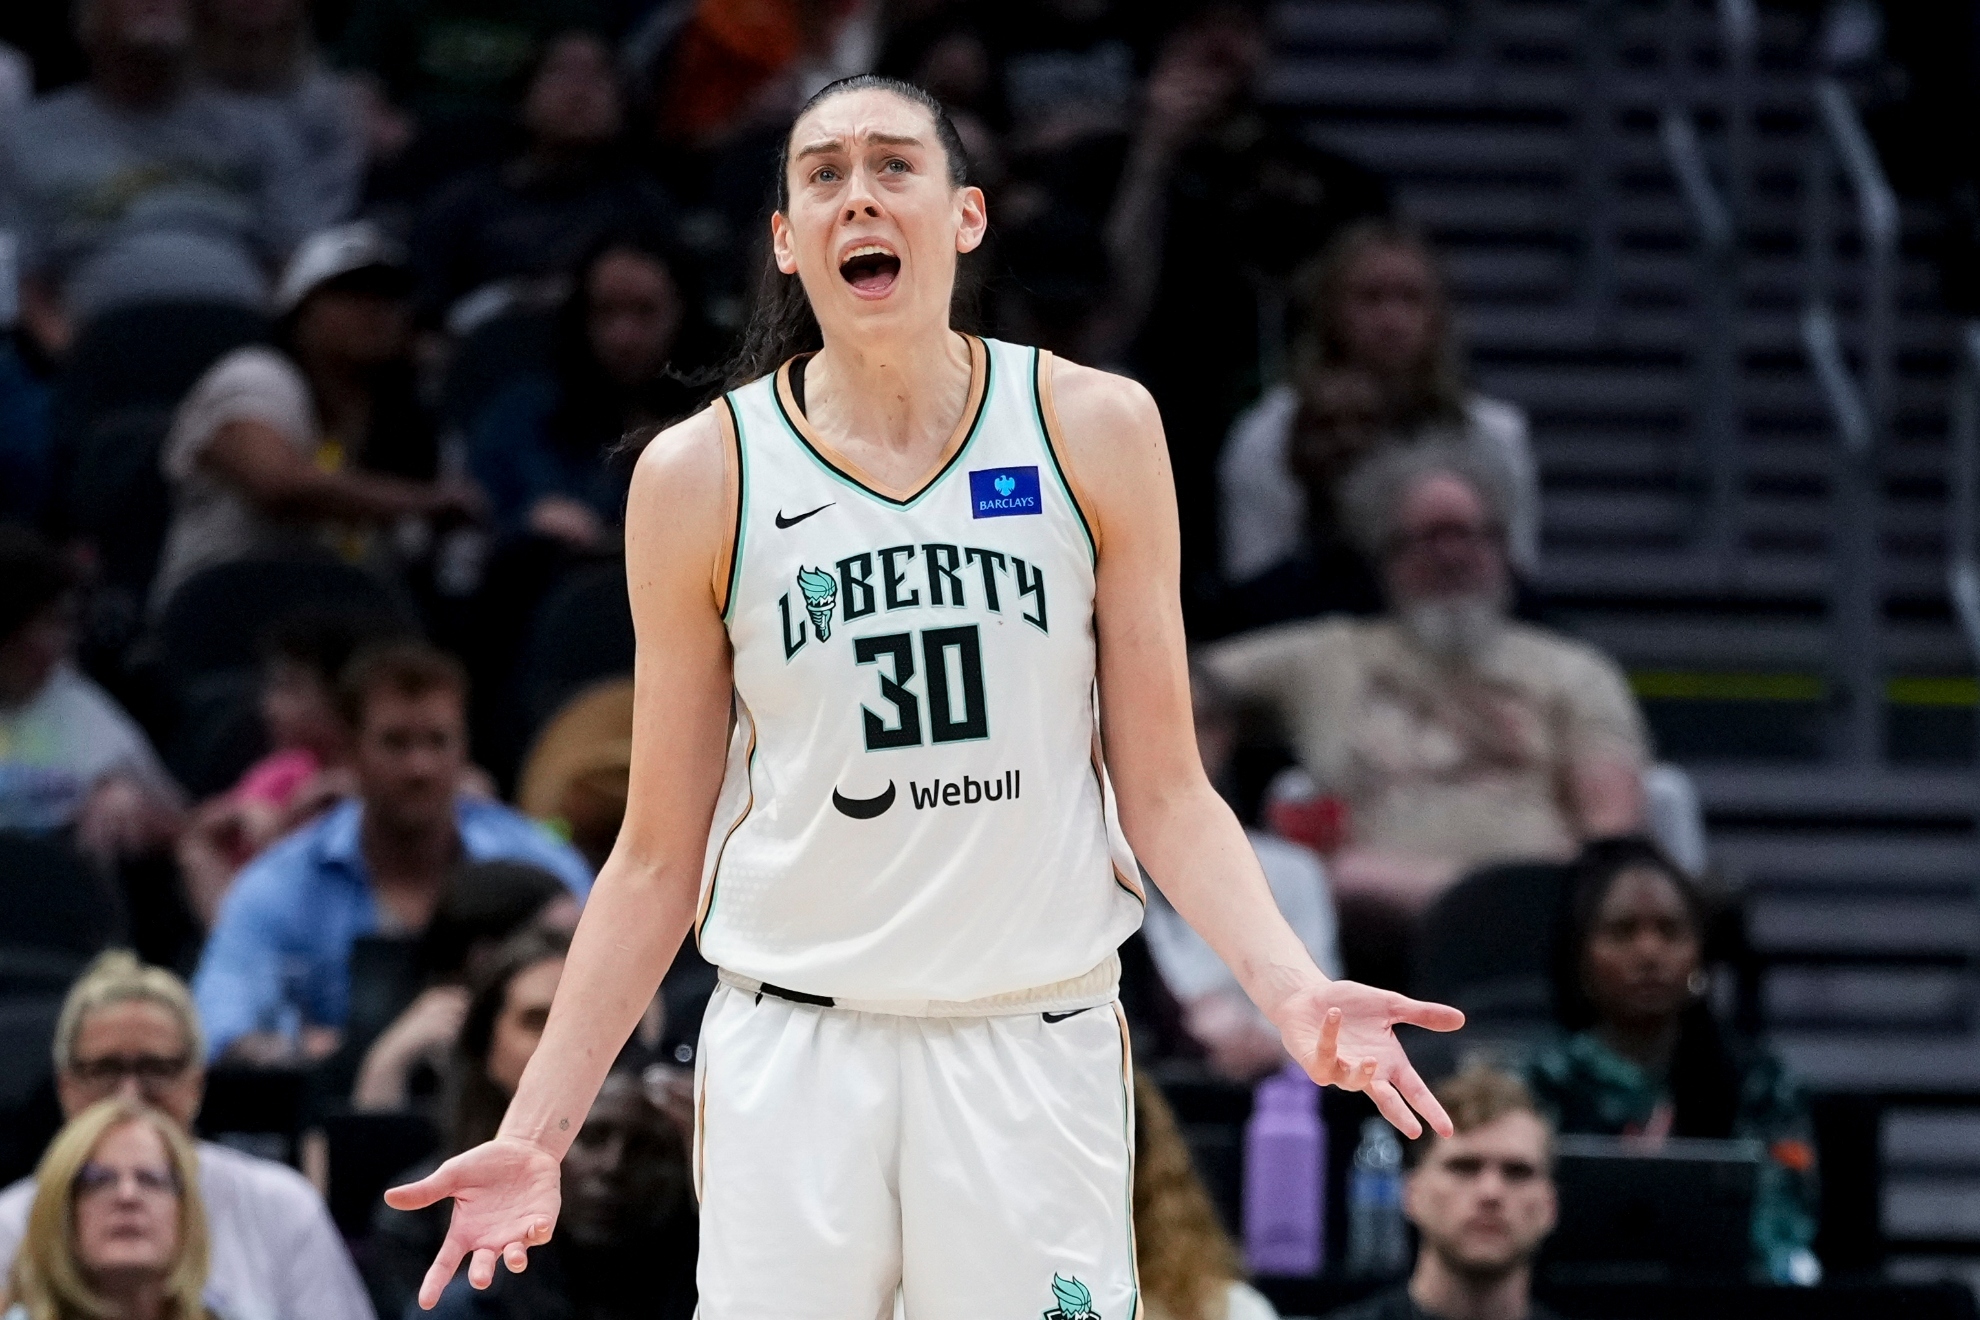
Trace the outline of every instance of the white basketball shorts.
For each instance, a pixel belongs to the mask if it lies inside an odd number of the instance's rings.
[[[697,1069],[696,1183],[700,1201],[699,1316],[704,1320],[889,1320],[900,1306],[907,1320],[1138,1320],[1139,1306],[1132,1222],[1133,1109],[1128,1036],[1117,1003],[1067,1011],[971,1017],[902,1016],[799,1002],[725,983],[717,987],[704,1020]]]

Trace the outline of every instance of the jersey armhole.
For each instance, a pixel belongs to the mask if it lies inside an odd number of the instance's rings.
[[[714,411],[728,447],[725,457],[725,469],[729,466],[728,457],[733,454],[735,493],[734,525],[724,562],[718,560],[714,581],[721,584],[719,604],[720,614],[725,624],[729,623],[736,597],[744,546],[747,478],[740,422],[732,397],[725,393]]]
[[[1049,350],[1034,349],[1033,400],[1042,439],[1058,481],[1079,520],[1088,542],[1090,554],[1096,567],[1099,554],[1098,523],[1089,511],[1093,506],[1073,477],[1064,455],[1063,430],[1057,414],[1051,380],[1053,355]]]

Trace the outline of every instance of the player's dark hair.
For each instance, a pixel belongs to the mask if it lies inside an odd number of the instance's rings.
[[[723,390],[733,389],[771,372],[794,355],[823,348],[821,332],[798,275],[781,272],[767,244],[740,345],[723,370]],[[840,95],[869,90],[886,91],[928,111],[946,159],[951,186],[966,187],[971,181],[968,157],[959,134],[941,103],[926,90],[902,79],[875,74],[861,74],[831,82],[806,101],[792,121],[792,130],[814,107]],[[789,205],[788,174],[791,139],[788,131],[778,154],[773,204],[780,213]],[[959,266],[956,291],[952,298],[952,320],[967,319],[974,305],[975,284]]]

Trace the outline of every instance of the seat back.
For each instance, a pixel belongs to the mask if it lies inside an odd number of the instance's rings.
[[[1569,866],[1544,863],[1489,866],[1466,877],[1440,897],[1422,917],[1413,944],[1412,989],[1417,996],[1455,1005],[1475,1019],[1511,1023],[1545,1023],[1553,1020],[1555,966],[1571,875]]]
[[[300,609],[343,609],[412,621],[412,613],[390,589],[365,571],[339,561],[327,560],[245,560],[217,565],[191,576],[170,595],[147,649],[176,687],[183,689],[199,678],[227,670],[255,667],[262,638],[272,623]]]
[[[4,957],[0,957],[0,969],[32,965],[57,968],[48,958],[73,960],[78,971],[81,964],[108,946],[124,932],[125,915],[115,887],[62,842],[52,838],[14,831],[0,831],[0,892],[5,902]],[[59,976],[59,968],[47,974]]]
[[[623,564],[615,562],[589,566],[572,572],[539,608],[517,675],[517,691],[528,726],[523,744],[578,690],[599,679],[632,672],[636,645]]]

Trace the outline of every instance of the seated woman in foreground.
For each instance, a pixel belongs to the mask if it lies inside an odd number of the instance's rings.
[[[132,1100],[112,1097],[82,1112],[53,1140],[37,1171],[37,1191],[26,1234],[5,1291],[4,1320],[220,1320],[204,1302],[210,1254],[207,1220],[198,1189],[198,1161],[190,1140],[164,1114]]]
[[[1667,1137],[1751,1138],[1766,1146],[1752,1224],[1755,1262],[1775,1282],[1815,1283],[1822,1271],[1810,1248],[1816,1232],[1818,1189],[1808,1097],[1773,1055],[1720,1025],[1704,995],[1709,982],[1702,965],[1703,902],[1681,870],[1648,842],[1623,838],[1590,845],[1572,898],[1567,963],[1556,995],[1562,1024],[1574,1033],[1537,1056],[1527,1078],[1539,1102],[1553,1113],[1559,1132],[1631,1136],[1656,1144]]]

